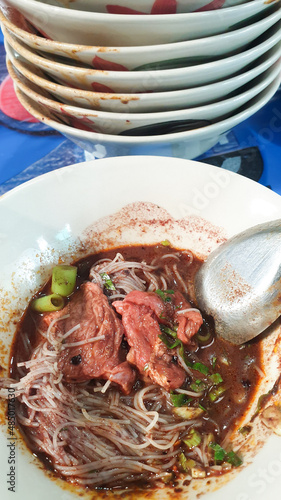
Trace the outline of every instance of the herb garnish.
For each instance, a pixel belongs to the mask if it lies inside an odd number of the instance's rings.
[[[104,287],[109,290],[113,290],[115,291],[116,289],[111,279],[107,273],[106,272],[103,272],[99,273],[101,277],[104,284]]]
[[[169,295],[175,294],[173,290],[162,290],[158,289],[154,292],[165,302],[171,302],[171,297]]]

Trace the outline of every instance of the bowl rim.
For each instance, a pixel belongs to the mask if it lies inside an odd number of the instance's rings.
[[[267,24],[273,19],[279,20],[280,16],[279,9],[268,16],[242,28],[228,32],[205,37],[171,43],[153,45],[133,46],[122,46],[118,47],[112,46],[107,46],[106,49],[111,55],[117,52],[125,55],[126,53],[131,54],[131,53],[136,54],[143,52],[144,50],[151,51],[162,51],[163,49],[168,50],[169,48],[186,47],[191,47],[200,43],[202,45],[209,41],[216,41],[232,40],[243,33],[253,31],[257,26]],[[38,36],[34,33],[30,33],[21,28],[17,27],[13,22],[6,18],[0,8],[0,21],[10,30],[14,32],[19,31],[23,37],[29,38],[35,42],[47,48],[58,45],[62,49],[67,49],[70,51],[82,51],[95,49],[98,51],[106,47],[101,46],[77,44],[73,44],[65,42],[61,42]]]
[[[74,128],[56,121],[47,117],[41,112],[44,122],[64,134],[73,136],[82,139],[95,139],[104,143],[127,144],[150,144],[173,143],[179,140],[196,139],[198,140],[204,138],[213,137],[229,130],[246,119],[251,116],[267,103],[274,95],[280,86],[281,76],[281,72],[267,88],[258,95],[253,98],[255,102],[242,111],[235,113],[230,117],[219,121],[214,124],[189,131],[155,136],[127,136],[104,134],[86,131]],[[22,95],[23,93],[15,86],[15,91],[18,98],[22,105],[32,114],[41,121],[39,112],[34,110],[34,106],[29,103],[30,99]]]
[[[41,69],[34,66],[30,62],[26,62],[18,60],[16,61],[14,56],[12,53],[12,62],[16,62],[20,66],[24,65],[24,69],[25,73],[30,75],[30,79],[35,82],[39,79],[43,86],[42,88],[56,92],[73,99],[73,96],[87,99],[91,99],[116,100],[136,99],[140,102],[151,102],[155,96],[159,98],[166,98],[166,92],[160,92],[140,94],[132,93],[133,94],[119,93],[102,93],[91,91],[76,89],[71,88],[55,82],[50,81],[43,73]],[[281,57],[281,44],[280,42],[273,47],[268,51],[274,53],[270,55],[269,62],[266,60],[253,68],[238,75],[226,79],[219,83],[225,87],[234,81],[242,81],[241,85],[245,85],[245,75],[254,74],[253,79],[264,71],[268,69],[269,65],[274,59],[274,63]],[[179,90],[169,91],[169,96],[184,95],[189,92],[192,93],[197,88],[193,87],[192,88]],[[210,91],[212,88],[217,87],[218,83],[216,82],[201,86],[199,91]],[[257,73],[257,69],[262,67],[262,70]],[[250,75],[250,79],[246,79],[247,84],[252,78]],[[26,64],[29,67],[26,69]]]
[[[47,59],[39,55],[31,48],[19,40],[9,33],[7,33],[7,29],[3,27],[3,33],[12,47],[16,46],[15,50],[33,64],[45,67],[47,72],[50,67],[55,71],[60,71],[71,72],[78,77],[81,76],[93,77],[98,76],[104,79],[105,83],[109,78],[118,81],[119,78],[129,81],[137,82],[142,78],[152,77],[163,79],[169,76],[183,75],[198,71],[212,71],[222,66],[229,65],[231,66],[234,62],[243,60],[247,61],[249,58],[261,55],[278,43],[281,39],[281,20],[268,29],[274,33],[260,43],[259,40],[254,40],[255,46],[242,50],[237,54],[217,59],[215,61],[178,68],[162,70],[134,71],[110,71],[98,70],[91,68],[85,68],[68,64],[61,63]]]
[[[90,12],[71,9],[68,10],[63,7],[61,7],[45,4],[37,0],[10,0],[12,3],[22,7],[26,6],[30,8],[35,8],[34,12],[40,12],[70,19],[74,18],[81,21],[88,20],[86,21],[93,20],[101,22],[121,24],[125,23],[134,25],[143,22],[150,24],[164,24],[170,25],[172,20],[168,19],[170,15],[159,14],[153,15],[128,15]],[[234,13],[239,11],[246,15],[249,13],[255,13],[258,6],[264,7],[261,10],[267,9],[271,4],[278,3],[280,0],[271,0],[268,4],[263,0],[254,0],[256,1],[230,7],[223,9],[219,9],[221,17],[227,18],[233,16]],[[191,20],[200,19],[201,22],[209,22],[217,17],[217,10],[210,11],[185,13],[178,13],[173,15],[173,22]]]
[[[173,118],[178,119],[185,112],[190,110],[195,113],[197,111],[207,111],[212,108],[220,108],[230,101],[243,101],[248,95],[252,95],[249,100],[258,95],[263,89],[254,91],[259,89],[265,85],[267,87],[279,74],[281,67],[278,61],[260,75],[261,81],[250,88],[240,93],[240,89],[238,89],[239,94],[216,102],[203,105],[166,111],[155,112],[125,113],[110,111],[86,109],[78,106],[70,105],[56,101],[49,97],[42,95],[23,83],[15,72],[12,61],[7,60],[7,65],[8,71],[13,81],[22,92],[35,101],[37,95],[41,100],[40,105],[52,106],[57,108],[56,112],[63,114],[59,108],[63,108],[71,114],[85,116],[91,116],[97,118],[117,121],[118,120],[129,121],[133,120],[137,121],[152,118],[166,119],[168,120]],[[46,89],[41,89],[37,86],[44,93]],[[26,87],[26,91],[21,89]],[[241,105],[238,104],[236,109]]]

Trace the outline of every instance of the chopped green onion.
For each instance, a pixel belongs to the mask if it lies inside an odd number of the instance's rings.
[[[213,442],[209,444],[209,447],[213,449],[214,451],[214,459],[216,462],[220,462],[224,461],[227,462],[236,467],[240,466],[242,463],[242,461],[234,451],[231,451],[227,453],[219,444]]]
[[[179,464],[182,469],[184,472],[188,472],[187,459],[183,452],[182,451],[179,455]]]
[[[57,294],[52,294],[43,296],[37,298],[32,301],[31,306],[34,310],[40,313],[59,311],[60,310],[64,307],[64,300],[62,296]]]
[[[226,455],[226,454],[225,450],[218,444],[213,442],[209,444],[209,447],[214,450],[214,459],[216,462],[221,461],[223,461]]]
[[[145,371],[149,369],[149,363],[146,363],[143,369],[143,371]]]
[[[198,371],[203,374],[206,375],[209,373],[209,368],[205,365],[199,362],[197,362],[192,365],[192,367],[193,369]]]
[[[210,375],[209,378],[213,383],[215,385],[217,385],[223,382],[223,380],[220,374],[218,373],[217,373]]]
[[[187,458],[183,452],[182,451],[179,455],[179,464],[182,469],[184,472],[188,472],[191,469],[196,465],[196,463],[195,461],[191,459],[187,459]]]
[[[159,326],[162,333],[165,333],[173,337],[174,338],[178,337],[177,336],[177,332],[176,330],[172,330],[172,329],[164,325],[160,324]]]
[[[76,283],[77,267],[68,265],[58,265],[53,268],[52,273],[52,279],[51,290],[53,294],[58,294],[64,297],[69,296],[74,290]]]
[[[198,431],[194,430],[196,429],[191,429],[188,435],[188,438],[183,440],[184,444],[190,449],[191,449],[197,446],[201,443],[201,436]]]
[[[206,342],[210,339],[211,335],[211,334],[208,330],[205,334],[199,331],[196,336],[199,341],[202,342]]]
[[[270,393],[270,392],[263,394],[259,397],[256,410],[255,413],[255,415],[259,413],[260,413],[261,409],[262,409],[266,398]]]
[[[101,277],[104,284],[104,287],[109,290],[113,290],[115,291],[116,289],[112,281],[109,276],[106,272],[103,272],[99,273]]]
[[[190,385],[190,389],[195,392],[197,393],[202,392],[205,388],[206,387],[203,381],[195,381],[197,382],[192,382]]]
[[[181,344],[181,341],[178,339],[171,343],[167,336],[164,334],[160,335],[159,336],[159,337],[162,341],[168,348],[168,349],[172,349],[176,347]]]
[[[226,461],[235,467],[236,467],[240,466],[243,462],[241,458],[233,451],[230,451],[228,454],[227,452]]]
[[[209,393],[209,397],[211,401],[212,402],[216,401],[219,397],[219,396],[225,392],[226,388],[223,386],[219,386],[215,388]]]
[[[166,239],[167,240],[163,240],[161,243],[162,246],[171,246],[171,245],[170,241]]]
[[[173,406],[178,407],[180,407],[184,405],[192,400],[192,398],[190,398],[185,394],[179,394],[171,392],[170,395],[171,403],[172,401]]]
[[[174,294],[174,290],[162,290],[158,289],[154,292],[165,302],[171,302],[171,297],[168,296]]]
[[[216,363],[217,359],[214,355],[214,357],[212,357],[212,367],[214,370]]]
[[[199,408],[192,407],[186,406],[180,406],[182,407],[177,407],[173,408],[173,413],[177,416],[183,419],[188,420],[195,419],[202,415],[203,412],[204,411]]]
[[[250,433],[252,428],[251,427],[250,425],[246,425],[244,426],[239,428],[238,431],[240,433],[245,436],[249,434]]]
[[[199,403],[198,405],[199,407],[200,408],[204,411],[206,412],[207,410],[204,406]]]

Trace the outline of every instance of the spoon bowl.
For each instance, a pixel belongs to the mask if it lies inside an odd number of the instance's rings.
[[[195,284],[195,293],[199,307],[214,319],[217,335],[235,344],[242,344],[256,337],[274,322],[281,315],[281,219],[261,224],[246,230],[231,238],[210,254],[196,275]]]

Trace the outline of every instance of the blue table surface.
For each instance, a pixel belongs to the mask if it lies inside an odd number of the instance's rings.
[[[61,167],[93,158],[91,154],[87,153],[60,134],[42,124],[27,124],[8,117],[0,111],[0,195],[20,184],[38,175]],[[254,115],[224,135],[216,146],[198,159],[208,163],[208,157],[217,156],[236,150],[238,156],[243,154],[245,148],[256,148],[262,157],[263,165],[263,171],[258,181],[262,184],[269,187],[281,195],[281,87],[279,90],[267,105]],[[0,84],[7,76],[5,61],[5,52],[3,44],[3,36],[0,29]],[[153,151],[153,154],[162,155],[161,149]],[[164,153],[167,157],[167,149]]]

